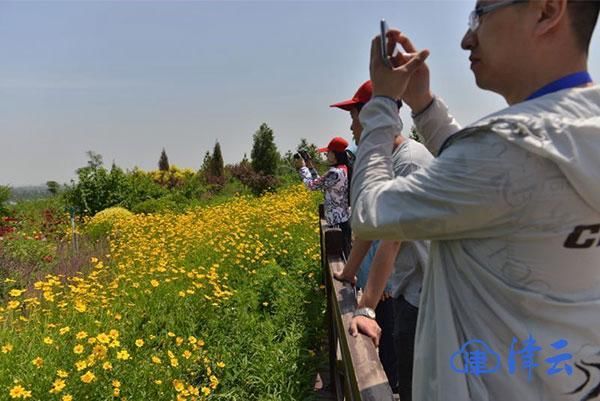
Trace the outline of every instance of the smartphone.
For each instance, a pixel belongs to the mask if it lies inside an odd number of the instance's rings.
[[[387,56],[387,38],[388,26],[385,19],[381,19],[380,24],[380,39],[381,57],[384,64],[389,68],[393,68],[390,60]]]

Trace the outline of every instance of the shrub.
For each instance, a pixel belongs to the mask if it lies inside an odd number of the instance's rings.
[[[67,203],[75,208],[80,214],[91,215],[109,207],[121,204],[127,195],[127,178],[124,172],[120,168],[113,164],[110,172],[104,168],[101,155],[96,154],[90,151],[88,154],[89,158],[88,165],[77,170],[78,178],[78,183],[73,182],[70,188],[65,191],[65,199]]]
[[[255,172],[252,168],[249,163],[241,163],[231,166],[231,175],[239,180],[251,190],[253,194],[260,195],[266,192],[274,190],[279,184],[279,181],[277,177],[270,175],[264,175],[264,174]]]
[[[89,235],[92,239],[97,240],[104,238],[110,233],[114,224],[118,221],[127,219],[133,216],[133,213],[122,207],[112,207],[99,212],[90,219],[85,226],[85,233]]]

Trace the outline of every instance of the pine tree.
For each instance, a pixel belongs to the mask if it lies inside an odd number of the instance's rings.
[[[253,137],[253,147],[251,151],[251,163],[254,170],[265,175],[275,175],[280,156],[274,141],[274,135],[272,129],[265,123],[263,123],[256,132]]]
[[[169,171],[170,168],[168,158],[165,150],[163,147],[158,164],[159,170],[162,171]]]
[[[211,159],[210,166],[210,174],[214,177],[224,177],[224,163],[219,142],[217,141],[214,147],[213,152]]]
[[[209,151],[206,151],[205,155],[204,156],[202,164],[199,172],[204,175],[209,174],[211,170],[212,159],[211,155]]]

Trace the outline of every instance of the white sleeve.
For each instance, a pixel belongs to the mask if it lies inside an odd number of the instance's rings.
[[[433,155],[438,156],[441,149],[444,144],[449,137],[463,128],[460,125],[449,112],[447,105],[439,97],[434,97],[432,104],[413,118],[417,132],[424,138],[424,144]]]
[[[360,115],[363,131],[355,165],[351,190],[353,207],[352,220],[353,230],[360,239],[447,239],[485,237],[492,233],[497,236],[515,229],[519,204],[515,204],[515,199],[529,199],[523,194],[532,188],[530,181],[523,176],[522,172],[527,162],[527,155],[525,151],[490,132],[476,132],[455,142],[428,166],[417,171],[406,177],[394,177],[391,156],[393,139],[399,128],[399,119],[391,101],[381,98],[375,98],[364,107]]]

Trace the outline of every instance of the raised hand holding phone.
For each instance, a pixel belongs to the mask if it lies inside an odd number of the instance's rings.
[[[394,57],[395,66],[392,65],[388,52],[392,52],[398,44],[403,45],[402,37],[407,40],[409,39],[402,36],[400,32],[396,30],[387,30],[387,24],[382,20],[379,24],[383,34],[373,39],[371,47],[370,74],[373,85],[373,95],[389,97],[393,99],[402,99],[409,83],[411,77],[424,63],[429,54],[429,50],[424,50],[407,53],[401,53]],[[386,66],[386,61],[390,63]]]

